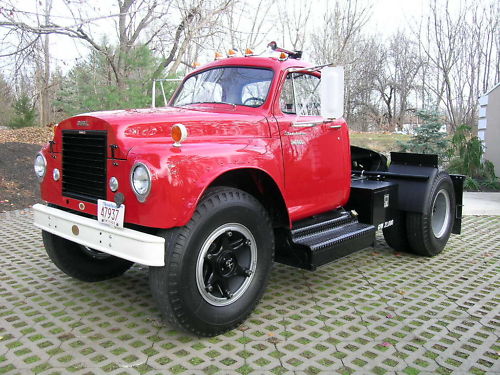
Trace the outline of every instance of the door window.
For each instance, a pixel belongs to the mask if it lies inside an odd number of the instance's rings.
[[[283,113],[292,114],[296,114],[302,116],[320,116],[320,105],[319,84],[320,80],[319,77],[310,74],[300,73],[291,73],[287,75],[280,99],[280,105]]]

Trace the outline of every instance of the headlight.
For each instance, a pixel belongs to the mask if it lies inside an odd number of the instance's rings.
[[[148,169],[143,163],[138,163],[133,166],[131,174],[131,184],[135,193],[137,197],[140,202],[144,202],[149,193],[151,189],[151,177],[150,173]]]
[[[35,158],[34,163],[34,167],[35,173],[39,180],[41,181],[43,178],[46,172],[46,167],[47,165],[45,157],[40,153],[38,153]]]

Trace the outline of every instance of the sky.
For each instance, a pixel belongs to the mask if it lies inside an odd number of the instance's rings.
[[[374,0],[374,4],[372,9],[373,13],[369,28],[374,32],[380,33],[385,36],[388,36],[399,29],[405,28],[413,24],[419,20],[424,13],[423,4],[424,6],[424,0]],[[453,0],[450,2],[454,2],[458,3],[458,0]]]

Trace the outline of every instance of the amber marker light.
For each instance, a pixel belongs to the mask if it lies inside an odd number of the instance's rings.
[[[277,58],[281,61],[284,61],[288,59],[288,54],[284,53],[286,52],[281,52],[279,58]]]
[[[173,126],[171,130],[171,136],[174,141],[173,147],[180,147],[182,142],[187,138],[188,134],[187,129],[184,125],[179,123],[174,125]]]
[[[201,63],[197,62],[195,62],[191,65],[195,68],[197,68],[201,66]]]
[[[236,51],[233,49],[229,49],[227,56],[229,57],[233,57],[236,56]]]
[[[245,51],[245,55],[246,57],[253,56],[254,54],[253,50],[252,50],[248,48]]]
[[[223,58],[223,54],[219,52],[216,52],[215,55],[215,60],[219,60]]]

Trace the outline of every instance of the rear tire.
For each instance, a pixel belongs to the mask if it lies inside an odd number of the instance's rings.
[[[47,253],[54,264],[62,271],[68,275],[81,281],[92,282],[101,281],[116,277],[121,275],[129,269],[134,263],[111,255],[87,248],[46,231],[42,231],[43,242]]]
[[[450,236],[453,225],[455,214],[455,200],[453,184],[448,174],[444,172],[440,172],[436,176],[433,182],[422,213],[407,213],[407,227],[408,241],[413,253],[424,256],[434,256],[442,252]]]
[[[394,224],[391,226],[383,229],[384,238],[388,245],[393,249],[397,251],[404,252],[412,252],[408,241],[407,234],[407,225],[406,212],[399,211],[394,220]]]
[[[191,220],[186,226],[165,231],[163,235],[165,239],[165,267],[150,267],[150,284],[152,293],[163,316],[173,325],[199,336],[214,336],[237,327],[248,317],[264,293],[272,265],[274,252],[274,238],[271,224],[268,214],[259,202],[252,196],[243,191],[232,188],[214,188],[207,193],[198,206]]]

